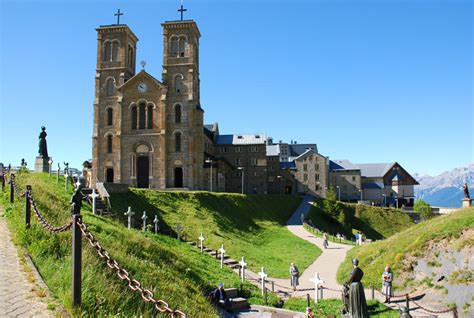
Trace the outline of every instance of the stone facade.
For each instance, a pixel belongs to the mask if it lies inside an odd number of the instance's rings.
[[[139,73],[135,74],[137,36],[125,25],[102,26],[97,29],[98,38],[97,65],[94,110],[92,176],[93,186],[97,181],[121,183],[144,188],[178,188],[203,189],[203,111],[200,105],[199,82],[199,66],[198,55],[200,34],[195,21],[174,21],[163,23],[163,64],[162,81],[157,80],[143,69]]]

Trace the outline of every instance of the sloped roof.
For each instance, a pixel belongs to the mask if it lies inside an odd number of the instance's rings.
[[[266,148],[266,156],[279,156],[280,154],[280,147],[277,143],[276,145],[267,145]]]
[[[117,89],[122,90],[127,87],[127,86],[136,84],[139,80],[141,77],[142,79],[146,78],[156,85],[162,87],[166,87],[163,83],[148,73],[143,69],[141,71],[137,73],[127,81],[121,85],[121,86]]]
[[[360,170],[360,168],[348,160],[344,159],[340,160],[330,160],[329,165],[330,171],[339,170]]]
[[[390,163],[375,163],[355,164],[360,168],[361,172],[362,177],[382,177],[395,165],[395,161]]]
[[[279,165],[280,169],[288,169],[293,170],[291,169],[296,169],[296,165],[294,161],[290,161],[292,162],[280,162]]]
[[[362,186],[363,189],[383,189],[384,187],[384,186],[383,182],[371,182],[367,183],[363,183]]]
[[[259,133],[255,134],[240,134],[218,135],[217,137],[216,144],[225,145],[250,145],[265,144],[267,139],[265,134]]]
[[[315,151],[316,153],[318,152],[316,144],[289,144],[289,155],[292,157],[298,157],[309,149],[311,149]]]

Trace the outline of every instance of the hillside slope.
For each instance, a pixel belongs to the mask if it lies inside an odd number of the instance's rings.
[[[359,259],[361,268],[365,271],[364,282],[365,286],[380,286],[382,273],[386,264],[390,264],[395,274],[394,284],[397,295],[402,291],[430,290],[427,294],[436,295],[435,299],[443,300],[445,304],[456,302],[459,308],[463,308],[466,303],[471,303],[474,295],[474,260],[472,256],[474,241],[474,208],[461,210],[447,215],[434,218],[411,227],[386,239],[354,248],[348,252],[346,260],[340,267],[338,271],[338,281],[342,283],[348,278],[351,270],[351,258]]]
[[[123,213],[130,205],[135,213],[135,225],[140,227],[143,211],[147,211],[148,216],[153,219],[156,214],[160,220],[160,225],[166,229],[176,232],[178,223],[185,229],[181,233],[186,235],[187,239],[196,241],[201,232],[205,237],[205,245],[214,249],[218,249],[222,243],[228,255],[237,261],[244,255],[249,268],[254,271],[258,271],[263,265],[270,277],[284,278],[288,277],[288,267],[291,262],[297,263],[301,271],[311,264],[321,252],[317,247],[293,235],[286,227],[286,222],[300,203],[302,199],[296,197],[279,195],[246,195],[226,193],[192,192],[188,191],[180,192],[159,191],[138,189],[131,189],[126,193],[111,195],[113,209],[125,223]]]
[[[344,203],[338,201],[322,200],[320,199],[315,202],[308,217],[315,226],[321,230],[334,235],[338,233],[342,234],[351,239],[354,229],[363,233],[365,237],[374,240],[383,239],[401,231],[415,224],[410,217],[406,214],[397,209],[376,207],[364,205]]]
[[[131,277],[141,282],[143,287],[150,288],[154,291],[156,297],[165,300],[173,308],[179,308],[191,317],[213,317],[217,314],[206,298],[209,291],[222,281],[227,287],[240,287],[240,281],[237,275],[226,268],[220,269],[218,263],[210,257],[200,254],[197,249],[169,237],[135,230],[128,231],[122,223],[90,214],[90,207],[86,205],[82,209],[84,222],[97,239],[113,258],[129,272]],[[25,247],[54,296],[71,312],[71,231],[58,234],[50,234],[39,224],[32,214],[32,227],[26,231],[24,223],[24,199],[15,201],[13,205],[8,202],[8,191],[1,195],[0,200],[15,241]],[[134,293],[117,276],[99,257],[96,251],[84,240],[82,249],[83,261],[82,284],[82,295],[83,299],[81,316],[149,316],[153,314],[152,305],[143,302],[139,293]],[[70,218],[69,202],[72,192],[66,193],[63,187],[64,181],[57,185],[55,177],[36,173],[17,176],[17,183],[22,190],[30,183],[38,207],[48,221],[55,225],[66,224]],[[244,289],[253,302],[263,303],[257,288],[245,282]],[[270,295],[270,301],[275,301],[274,296]]]

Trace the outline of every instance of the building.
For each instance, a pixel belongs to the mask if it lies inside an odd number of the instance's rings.
[[[398,162],[386,163],[372,163],[354,164],[347,160],[334,160],[330,162],[330,186],[336,190],[340,196],[340,199],[346,201],[356,201],[360,200],[369,202],[372,204],[381,205],[404,206],[411,207],[414,203],[414,186],[419,184]]]
[[[145,71],[146,62],[141,62],[141,70],[136,74],[136,54],[138,38],[128,26],[123,24],[105,25],[97,28],[97,64],[95,80],[94,119],[92,142],[92,161],[88,168],[87,178],[93,187],[97,182],[125,184],[132,187],[162,189],[181,189],[238,192],[250,194],[309,194],[325,198],[329,186],[337,187],[340,200],[355,201],[360,197],[377,202],[390,202],[391,198],[398,197],[400,203],[409,204],[406,200],[413,197],[413,185],[418,183],[395,162],[387,169],[373,165],[353,165],[348,162],[331,161],[319,153],[316,144],[299,144],[295,141],[274,143],[266,134],[221,134],[217,123],[204,126],[204,113],[200,99],[199,58],[199,43],[201,35],[196,23],[191,20],[163,22],[163,60],[161,81]]]
[[[204,140],[203,110],[200,103],[199,76],[199,45],[200,33],[195,21],[172,21],[163,23],[163,64],[161,81],[146,72],[144,62],[140,72],[135,73],[137,37],[127,25],[105,25],[96,29],[98,34],[97,67],[95,81],[95,87],[92,162],[92,184],[98,181],[122,183],[141,188],[180,188],[203,189]]]

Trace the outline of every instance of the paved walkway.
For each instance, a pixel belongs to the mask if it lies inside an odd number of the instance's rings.
[[[10,231],[7,227],[5,218],[3,214],[2,208],[0,205],[0,317],[54,317],[52,313],[47,309],[47,305],[43,302],[40,299],[34,292],[37,288],[35,284],[27,281],[27,275],[22,269],[17,249],[12,243]]]

